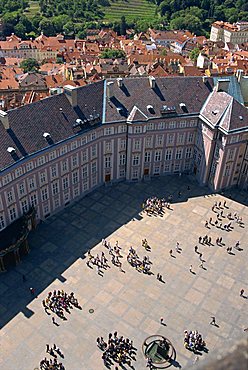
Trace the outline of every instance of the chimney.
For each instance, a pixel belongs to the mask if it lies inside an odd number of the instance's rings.
[[[1,110],[0,111],[0,119],[2,122],[5,129],[6,130],[8,130],[10,128],[9,124],[9,120],[8,113]]]
[[[149,80],[150,88],[152,89],[156,88],[155,87],[156,80],[154,76],[149,76]]]
[[[65,85],[64,88],[64,92],[66,96],[73,108],[75,108],[78,104],[78,95],[77,88],[73,86],[69,85]]]
[[[244,74],[244,71],[242,69],[238,69],[236,73],[236,75],[238,83],[240,83],[241,79]]]
[[[228,93],[229,86],[230,80],[228,79],[219,79],[217,82],[216,91],[219,91],[217,92],[222,91]]]
[[[112,81],[108,82],[107,83],[107,96],[109,100],[111,97],[113,97],[114,93],[113,95],[113,88],[114,82],[110,82]]]
[[[117,83],[119,88],[121,88],[123,85],[123,79],[121,78],[117,78]]]

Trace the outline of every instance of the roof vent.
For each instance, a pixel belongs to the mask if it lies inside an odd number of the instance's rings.
[[[155,112],[154,107],[151,105],[147,105],[147,111],[152,114],[156,113]]]
[[[156,80],[154,76],[149,76],[149,80],[150,88],[154,89],[155,88]]]
[[[50,133],[45,132],[44,134],[43,132],[43,136],[45,139],[49,139],[51,137]]]
[[[15,148],[11,147],[8,147],[7,149],[8,153],[12,154],[16,152]]]
[[[107,96],[109,100],[112,96],[113,98],[113,86],[114,82],[110,81],[108,82],[107,83]]]
[[[183,112],[188,113],[188,111],[187,107],[185,103],[180,103],[179,105]]]
[[[239,116],[239,119],[242,120],[243,120],[243,116]]]
[[[213,116],[214,115],[217,115],[219,112],[219,110],[216,110],[212,111]]]
[[[83,121],[82,120],[78,118],[79,119],[75,119],[77,120],[73,123],[73,126],[74,128],[79,126],[83,124]]]
[[[117,81],[118,87],[121,87],[119,88],[123,87],[123,79],[121,78],[117,78]]]

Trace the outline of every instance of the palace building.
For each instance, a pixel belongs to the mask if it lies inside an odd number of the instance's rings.
[[[62,93],[25,106],[4,112],[0,110],[0,141],[0,230],[4,229],[22,216],[28,215],[31,209],[36,211],[36,221],[43,220],[101,185],[119,181],[141,181],[156,176],[185,173],[194,175],[201,186],[210,186],[214,191],[237,186],[243,189],[248,189],[248,112],[244,105],[237,101],[229,92],[229,79],[215,80],[205,77],[170,77],[164,78],[142,77],[107,80],[77,88],[67,85]]]

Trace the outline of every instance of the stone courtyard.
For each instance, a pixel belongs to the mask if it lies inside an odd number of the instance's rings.
[[[212,194],[208,188],[201,188],[190,177],[162,177],[145,183],[122,183],[100,188],[39,225],[30,235],[30,254],[16,267],[0,276],[0,370],[33,370],[39,367],[39,363],[46,355],[46,344],[57,343],[66,357],[62,361],[67,370],[100,370],[105,368],[101,358],[102,352],[96,347],[96,337],[103,336],[106,340],[108,333],[117,330],[119,334],[132,339],[137,350],[137,361],[132,363],[136,370],[146,369],[146,362],[141,350],[143,341],[150,335],[161,334],[171,341],[176,351],[176,360],[170,367],[192,368],[196,355],[183,347],[184,330],[198,330],[206,341],[209,352],[199,355],[198,362],[203,362],[227,350],[238,339],[247,337],[248,317],[248,299],[239,296],[242,287],[248,297],[247,241],[248,237],[248,194],[235,189],[227,194]],[[51,316],[44,312],[42,301],[53,289],[62,289],[68,292],[73,291],[83,310],[73,309],[66,322],[56,318],[59,326],[52,325]],[[111,264],[102,277],[97,274],[96,268],[90,269],[86,264],[86,254],[90,248],[93,256],[104,251],[110,262],[107,249],[102,246],[101,239],[105,238],[113,244],[118,240],[123,258],[123,272]],[[213,227],[205,229],[205,221],[213,215],[211,208],[215,201],[227,200],[228,212],[238,212],[245,224],[245,228],[240,228],[235,222],[233,231],[229,232]],[[163,217],[149,216],[142,212],[141,203],[150,196],[167,197],[173,195],[172,210],[165,210]],[[151,269],[154,274],[149,276],[138,272],[127,263],[126,256],[131,245],[136,249],[140,257],[148,255],[153,264]],[[225,247],[198,245],[198,236],[210,235],[215,244],[216,237],[222,236]],[[203,254],[206,270],[199,268],[199,257],[194,251],[195,244]],[[242,251],[233,250],[233,254],[227,254],[226,247],[235,245],[239,239]],[[146,252],[140,242],[146,237],[152,252]],[[182,254],[176,253],[175,248],[177,240],[182,248]],[[159,282],[156,278],[157,273],[162,273],[165,283]],[[38,297],[31,297],[29,287],[34,287]],[[210,325],[211,316],[215,316],[218,327]],[[176,258],[171,258],[168,252],[171,248]],[[188,271],[191,264],[196,275]],[[161,315],[166,325],[159,324]],[[22,282],[23,273],[27,280]],[[183,195],[178,199],[178,191]]]

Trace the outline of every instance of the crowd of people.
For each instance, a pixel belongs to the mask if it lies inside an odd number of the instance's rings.
[[[149,256],[144,256],[142,261],[133,247],[129,247],[129,252],[127,256],[127,260],[132,267],[136,268],[137,271],[142,272],[146,274],[151,274],[151,266],[152,262],[150,261]]]
[[[231,212],[226,213],[225,215],[224,210],[230,209],[229,208],[224,200],[222,204],[220,200],[219,202],[216,201],[212,207],[212,212],[216,215],[216,219],[213,219],[213,217],[210,217],[206,222],[204,227],[211,228],[211,226],[215,226],[215,227],[229,232],[233,230],[234,228],[233,223],[235,223],[239,226],[243,228],[244,224],[241,215],[240,217],[236,211],[233,215]],[[224,219],[228,220],[224,223]]]
[[[195,331],[189,331],[185,330],[184,333],[184,346],[185,348],[193,351],[194,352],[200,350],[202,350],[205,346],[206,348],[206,344],[202,337],[202,336],[197,330]]]
[[[42,301],[42,304],[46,312],[50,310],[52,312],[62,319],[66,321],[65,312],[70,313],[70,310],[74,307],[79,308],[77,309],[82,309],[74,295],[73,291],[69,294],[68,294],[62,290],[54,290],[53,292],[49,292],[47,298]]]
[[[96,341],[99,348],[103,351],[102,358],[105,366],[109,368],[113,365],[113,361],[118,363],[121,367],[125,364],[131,366],[133,360],[136,360],[135,356],[136,350],[133,346],[133,341],[126,338],[126,339],[122,336],[118,336],[117,332],[109,333],[107,342],[104,341],[103,337],[98,337]]]
[[[103,270],[105,270],[111,266],[108,264],[108,260],[104,252],[102,250],[101,254],[92,255],[90,249],[87,253],[87,259],[86,263],[88,267],[93,268],[95,265],[98,274],[102,276],[103,274]],[[120,251],[121,251],[121,246],[120,248],[119,244],[117,240],[114,246],[111,245],[111,243],[104,239],[102,239],[102,244],[108,251],[110,257],[109,257],[112,264],[113,265],[119,268],[120,271],[124,271],[122,269],[122,265],[121,258],[123,258]]]
[[[172,198],[170,195],[167,202],[166,199],[163,198],[161,199],[155,196],[153,196],[148,198],[143,202],[142,207],[145,212],[150,215],[155,214],[153,215],[158,215],[162,216],[164,212],[164,207],[170,209],[170,202]]]
[[[57,360],[58,355],[59,356],[62,358],[64,358],[64,356],[61,350],[54,344],[51,348],[47,343],[46,348],[46,352],[53,358],[47,359],[46,357],[42,360],[40,362],[40,369],[43,370],[65,370],[65,368],[62,363]]]

